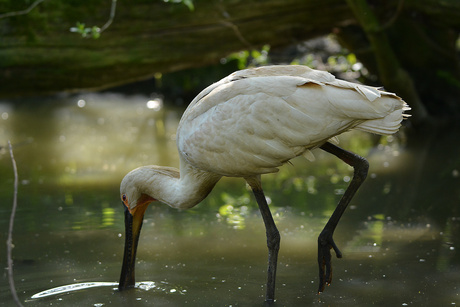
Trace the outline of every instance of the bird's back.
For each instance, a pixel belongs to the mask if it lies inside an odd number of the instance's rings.
[[[181,157],[190,164],[203,170],[226,176],[249,176],[277,171],[277,167],[306,151],[320,146],[330,138],[353,128],[380,134],[391,134],[397,131],[403,118],[403,111],[410,109],[400,98],[393,94],[371,87],[339,80],[329,73],[308,68],[304,66],[268,66],[236,72],[203,90],[192,102],[184,113],[177,132],[177,144]]]

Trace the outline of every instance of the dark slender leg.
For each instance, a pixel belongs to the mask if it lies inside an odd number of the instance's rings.
[[[265,225],[266,231],[268,251],[268,268],[267,270],[268,274],[266,294],[266,302],[270,303],[274,302],[275,286],[277,263],[278,253],[280,245],[280,235],[272,216],[262,189],[253,187],[252,189],[259,207]]]
[[[319,288],[318,292],[322,292],[326,284],[330,284],[332,279],[331,248],[335,251],[337,258],[341,258],[342,254],[336,245],[332,237],[335,229],[343,213],[358,189],[365,179],[367,175],[369,164],[365,158],[345,150],[330,143],[326,143],[320,147],[320,148],[336,156],[354,168],[354,173],[353,178],[332,215],[322,231],[318,238],[318,253],[319,275]]]

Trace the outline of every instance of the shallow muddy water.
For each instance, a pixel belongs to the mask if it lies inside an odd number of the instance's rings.
[[[6,142],[11,139],[19,173],[18,210],[16,214],[13,238],[14,279],[19,298],[27,306],[263,306],[267,258],[265,230],[254,200],[243,179],[223,178],[207,199],[193,209],[181,212],[161,204],[153,205],[147,210],[137,256],[136,279],[143,284],[131,291],[119,292],[116,287],[120,272],[124,240],[123,208],[119,199],[119,184],[125,173],[140,165],[152,164],[178,166],[178,157],[175,145],[175,132],[183,109],[163,106],[161,101],[147,97],[105,93],[0,102],[0,149],[1,241],[6,241],[13,191],[13,172]],[[456,141],[460,136],[460,128],[430,129],[421,134],[403,133],[382,139],[356,131],[340,136],[340,146],[365,156],[371,164],[369,176],[345,213],[334,236],[345,257],[333,260],[334,274],[333,282],[322,295],[317,295],[318,271],[316,261],[316,239],[349,182],[352,170],[338,159],[320,151],[314,152],[316,159],[313,163],[299,157],[283,167],[279,173],[263,176],[264,188],[281,235],[275,306],[303,306],[314,305],[337,306],[447,306],[460,304],[460,147]],[[13,305],[5,269],[0,290],[0,305]],[[6,268],[6,247],[3,243],[0,260]]]

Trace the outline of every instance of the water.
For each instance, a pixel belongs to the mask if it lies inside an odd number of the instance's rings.
[[[160,102],[143,96],[127,96],[105,93],[52,98],[0,102],[0,142],[4,147],[8,139],[12,141],[20,178],[19,197],[13,238],[14,276],[19,297],[25,306],[263,306],[266,277],[266,260],[265,231],[254,200],[242,179],[223,178],[205,201],[193,209],[181,212],[160,204],[153,205],[147,211],[139,245],[136,279],[143,284],[131,291],[117,292],[116,287],[120,272],[124,240],[123,210],[119,197],[119,183],[124,174],[138,166],[148,164],[179,166],[175,144],[175,131],[183,109],[162,106]],[[421,131],[416,135],[410,132],[382,139],[362,133],[348,133],[339,139],[341,146],[367,157],[371,165],[369,177],[352,202],[337,229],[335,240],[344,255],[343,259],[333,259],[334,274],[333,283],[319,296],[317,292],[316,239],[350,180],[353,171],[338,159],[318,151],[314,162],[296,159],[277,174],[263,177],[265,191],[282,237],[277,280],[276,306],[330,305],[337,306],[443,306],[460,304],[460,226],[460,148],[455,141],[460,135],[460,129],[452,126]],[[0,149],[1,241],[5,243],[13,192],[13,173],[8,150]],[[0,305],[13,305],[5,269],[0,290]],[[0,259],[6,268],[6,247],[2,245]]]

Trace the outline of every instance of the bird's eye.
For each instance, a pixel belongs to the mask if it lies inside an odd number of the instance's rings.
[[[124,202],[128,199],[127,198],[126,194],[123,194],[122,197],[123,202]]]

